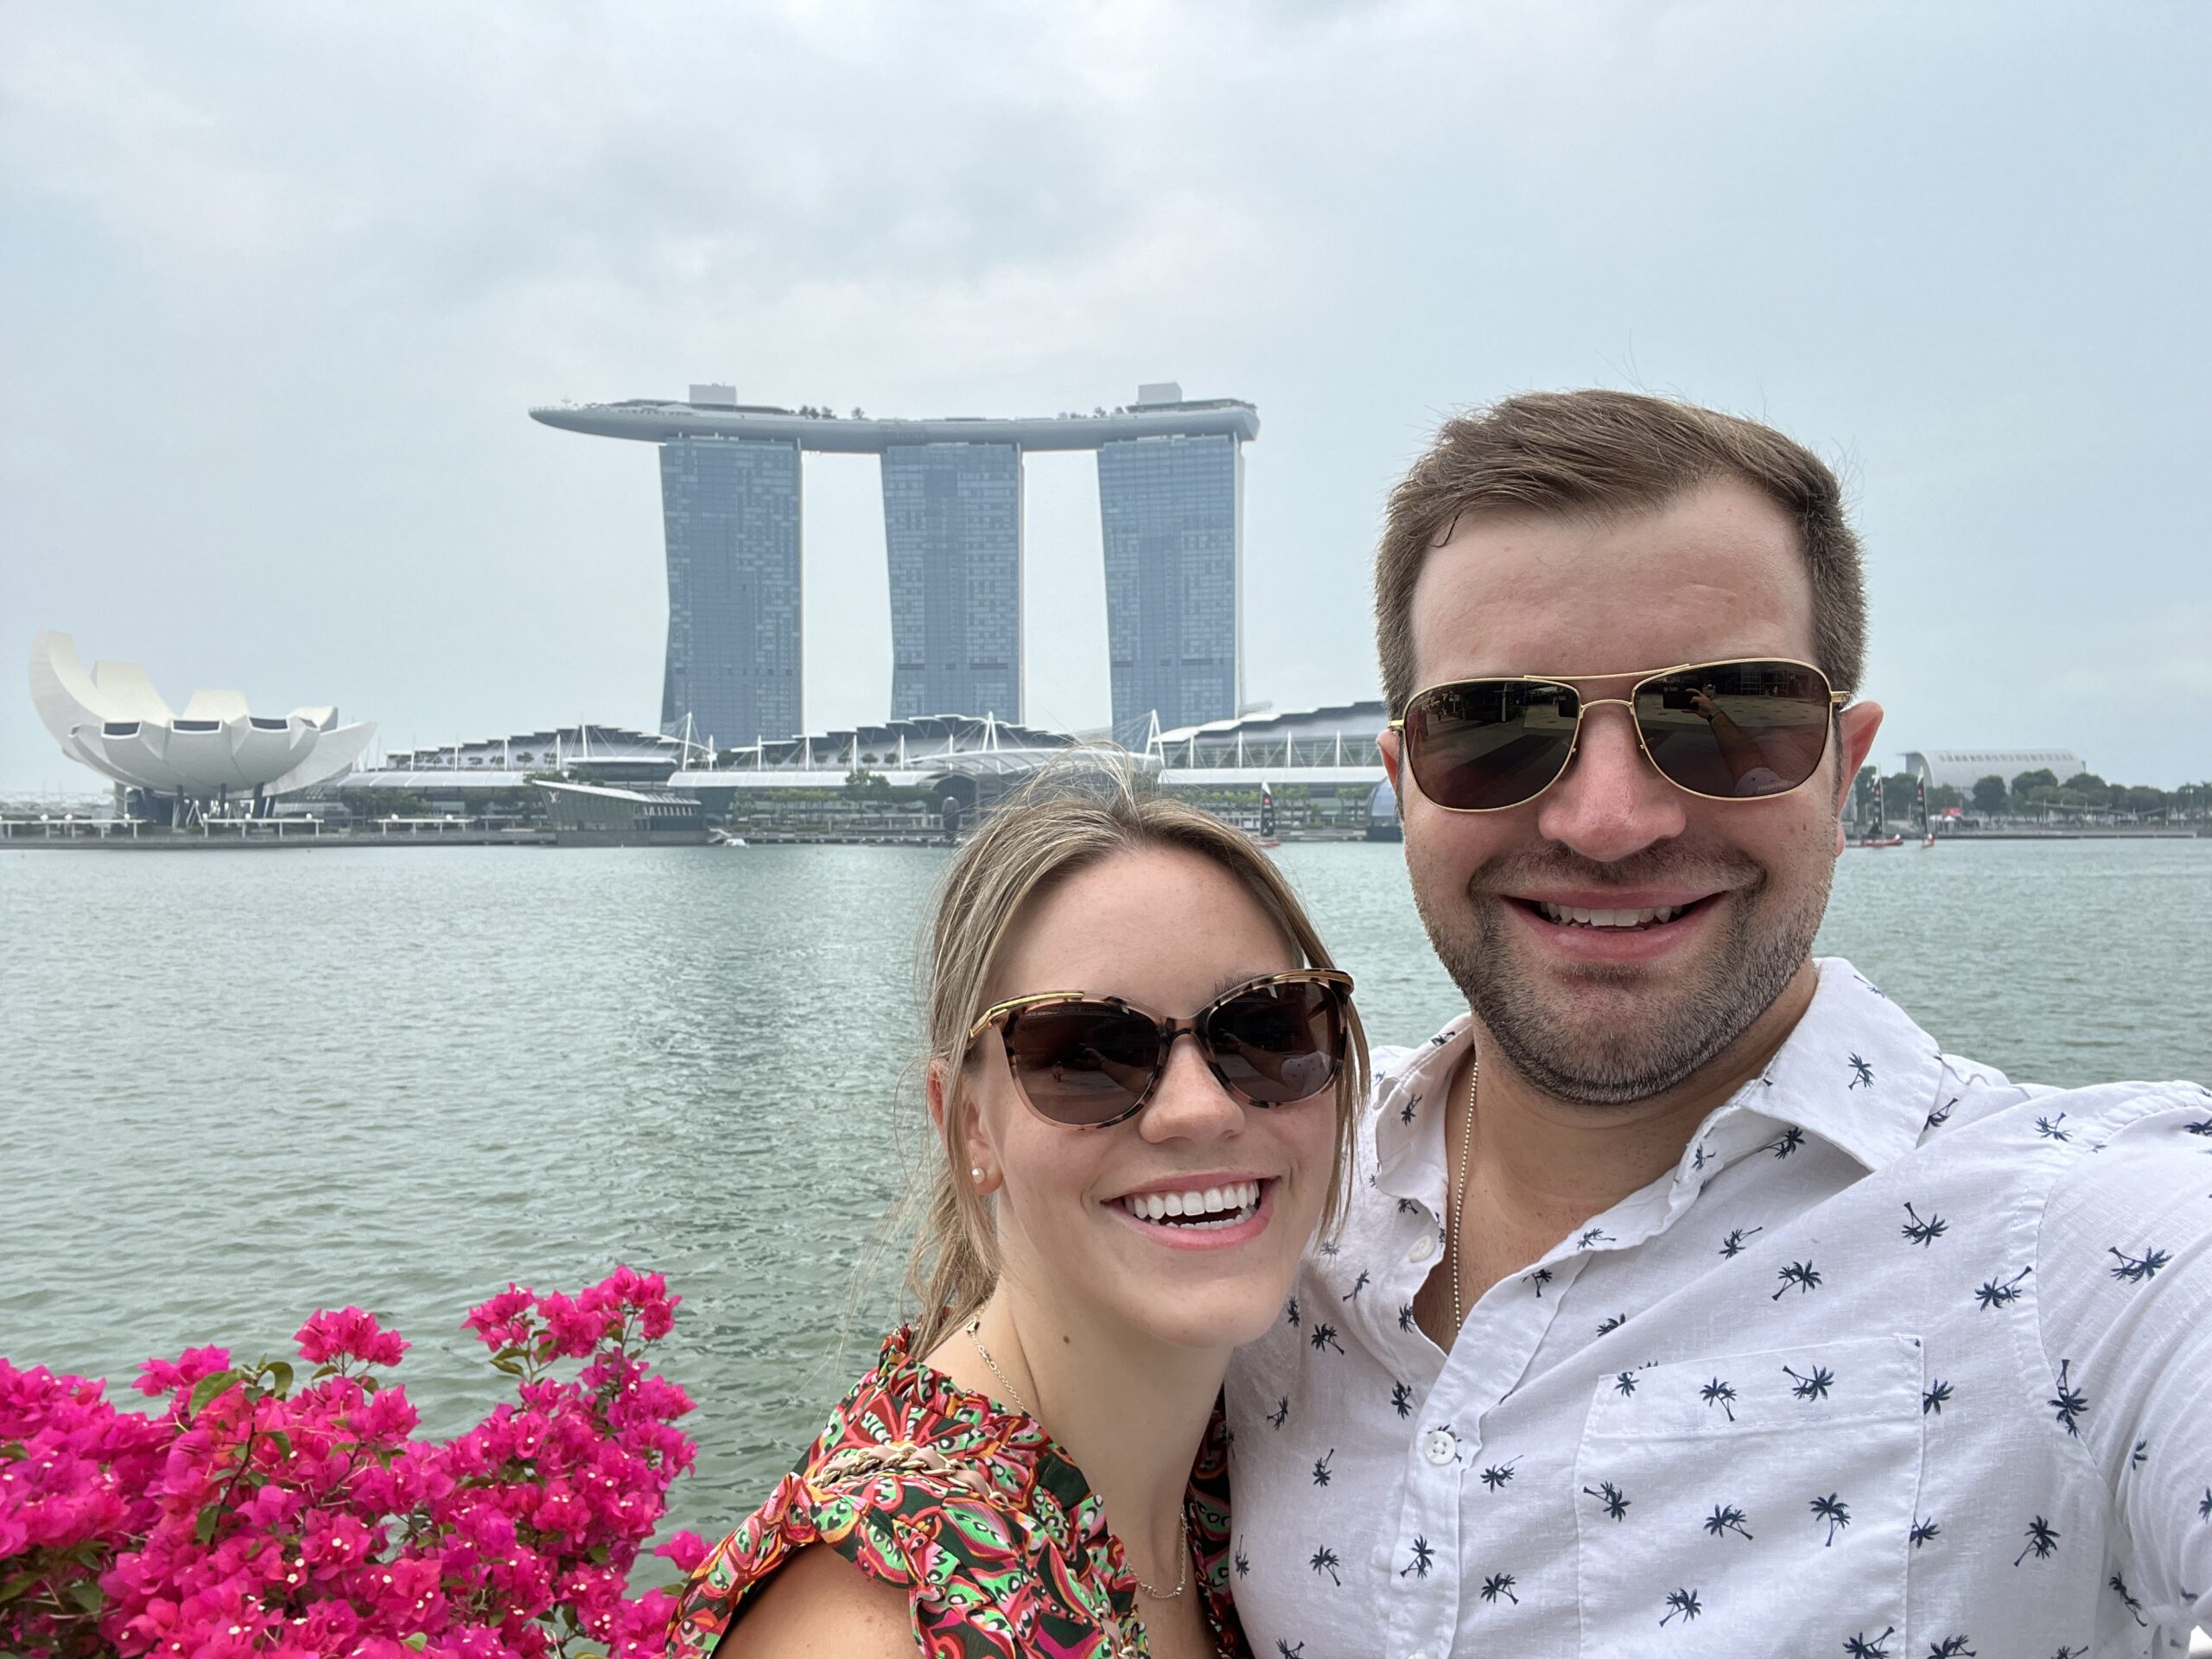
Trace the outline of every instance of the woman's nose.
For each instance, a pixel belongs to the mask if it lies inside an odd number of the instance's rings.
[[[1244,1107],[1224,1089],[1206,1062],[1193,1033],[1179,1032],[1170,1044],[1164,1071],[1138,1122],[1141,1132],[1148,1141],[1159,1141],[1174,1138],[1208,1139],[1235,1132],[1243,1127]]]

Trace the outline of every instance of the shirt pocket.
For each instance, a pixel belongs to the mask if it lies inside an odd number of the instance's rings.
[[[1580,1654],[1615,1659],[1630,1651],[1692,1656],[1864,1652],[1904,1650],[1908,1565],[1921,1474],[1923,1356],[1918,1337],[1901,1334],[1655,1364],[1605,1376],[1597,1382],[1575,1461]]]

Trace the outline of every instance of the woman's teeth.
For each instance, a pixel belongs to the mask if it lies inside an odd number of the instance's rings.
[[[1256,1212],[1262,1185],[1255,1180],[1181,1192],[1132,1194],[1119,1201],[1138,1220],[1202,1230],[1215,1230],[1236,1225]]]
[[[1555,924],[1611,928],[1635,928],[1669,921],[1683,912],[1687,906],[1639,909],[1586,909],[1538,901],[1535,907],[1549,920]]]

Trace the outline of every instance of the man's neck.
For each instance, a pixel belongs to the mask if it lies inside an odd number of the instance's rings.
[[[1537,1259],[1591,1220],[1675,1167],[1700,1122],[1764,1067],[1808,1007],[1818,983],[1818,971],[1808,960],[1769,1008],[1732,1044],[1682,1084],[1643,1101],[1617,1106],[1591,1106],[1549,1096],[1515,1071],[1477,1018],[1474,1039],[1483,1060],[1471,1143],[1465,1149],[1468,1187],[1461,1268],[1463,1294],[1469,1306],[1498,1280]],[[1464,1065],[1456,1071],[1453,1108],[1447,1122],[1448,1183],[1456,1198],[1461,1138],[1466,1132],[1467,1072]]]

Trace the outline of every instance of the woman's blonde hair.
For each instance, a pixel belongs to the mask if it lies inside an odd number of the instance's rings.
[[[942,1070],[944,1103],[937,1158],[919,1160],[908,1198],[917,1219],[906,1285],[916,1308],[916,1353],[925,1353],[982,1305],[996,1283],[999,1264],[990,1211],[968,1176],[961,1147],[969,1029],[982,1011],[1003,944],[1027,902],[1057,882],[1121,852],[1157,848],[1183,850],[1207,858],[1238,881],[1312,968],[1335,967],[1294,893],[1272,861],[1243,833],[1153,790],[1124,753],[1087,749],[1051,766],[1008,798],[957,854],[943,881],[925,963],[925,1065]],[[1321,1225],[1328,1232],[1341,1212],[1354,1128],[1369,1077],[1366,1041],[1356,1012],[1347,1009],[1347,1058],[1336,1088],[1336,1131],[1330,1184]]]

